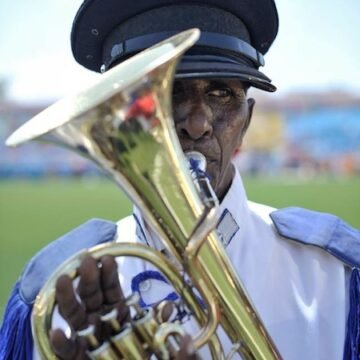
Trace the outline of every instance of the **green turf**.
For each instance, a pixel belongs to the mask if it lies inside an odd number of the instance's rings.
[[[263,180],[259,178],[245,178],[244,183],[250,200],[281,208],[289,206],[298,206],[320,211],[332,213],[340,217],[356,228],[360,228],[360,177],[354,177],[350,178],[317,178],[309,180],[303,180],[296,178],[285,178],[279,179],[275,178]]]
[[[1,318],[6,300],[13,284],[16,280],[24,265],[35,253],[49,242],[82,223],[90,218],[97,217],[113,220],[120,219],[131,212],[131,206],[123,194],[113,184],[106,180],[78,181],[57,181],[15,182],[0,182],[0,318]]]
[[[118,219],[131,212],[131,206],[122,193],[111,183],[107,180],[92,180],[88,181],[74,180],[48,180],[32,182],[0,182],[0,320],[8,296],[25,263],[41,248],[52,240],[92,217],[98,217],[114,220]],[[281,207],[293,205],[302,206],[317,210],[331,212],[340,216],[354,226],[360,228],[360,178],[345,179],[341,180],[329,179],[316,180],[303,182],[297,180],[271,179],[264,180],[251,178],[246,178],[245,182],[249,199],[277,207]]]

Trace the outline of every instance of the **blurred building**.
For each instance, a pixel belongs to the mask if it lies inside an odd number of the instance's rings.
[[[28,177],[35,178],[47,176],[78,176],[98,173],[94,166],[88,161],[76,154],[72,152],[52,145],[35,142],[30,142],[15,148],[10,148],[5,146],[5,141],[7,137],[21,125],[47,107],[50,104],[35,104],[33,105],[23,104],[7,101],[0,101],[0,178],[5,178]]]
[[[243,173],[258,174],[292,174],[309,177],[315,174],[348,175],[360,174],[360,98],[344,92],[314,93],[293,93],[280,98],[273,95],[266,96],[262,93],[256,94],[257,103],[249,131],[245,138],[243,150],[234,160]],[[7,148],[4,143],[6,138],[19,126],[48,106],[49,104],[26,105],[3,100],[0,104],[0,178],[28,177],[100,175],[94,165],[73,152],[50,145],[35,143],[28,143],[17,148]]]
[[[249,131],[245,138],[243,151],[235,160],[242,172],[249,172],[253,174],[293,174],[307,177],[320,174],[347,175],[360,174],[360,97],[344,92],[314,93],[307,92],[303,93],[293,93],[282,97],[260,96]]]

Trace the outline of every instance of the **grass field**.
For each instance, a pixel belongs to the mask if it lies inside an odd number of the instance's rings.
[[[38,250],[52,240],[92,217],[98,217],[114,220],[121,218],[131,212],[131,206],[123,194],[112,184],[106,180],[95,179],[86,181],[76,180],[49,180],[29,182],[18,181],[8,182],[0,182],[0,319],[1,319],[6,301],[12,286],[21,272],[24,265]],[[303,182],[287,179],[272,179],[262,180],[248,177],[245,181],[249,199],[277,207],[282,207],[294,205],[306,207],[321,211],[331,212],[341,217],[354,226],[360,228],[360,178],[355,178],[338,180],[332,179],[320,179]]]

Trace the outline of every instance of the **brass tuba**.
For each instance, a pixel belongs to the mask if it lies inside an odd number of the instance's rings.
[[[57,359],[51,350],[47,334],[51,325],[51,318],[55,303],[54,294],[54,285],[58,275],[66,273],[75,278],[77,268],[85,253],[98,258],[105,254],[139,257],[154,264],[170,281],[198,322],[201,329],[194,339],[196,350],[208,343],[213,359],[225,359],[225,355],[215,331],[221,325],[234,345],[227,358],[237,352],[245,359],[267,360],[281,358],[249,299],[235,272],[215,231],[217,220],[217,202],[200,180],[194,183],[176,134],[172,117],[171,90],[177,63],[183,53],[197,41],[200,33],[196,28],[181,33],[142,52],[104,74],[99,82],[77,96],[61,100],[30,120],[8,138],[7,145],[14,146],[29,140],[49,142],[69,148],[94,161],[122,188],[142,213],[147,222],[158,235],[192,282],[190,287],[183,276],[166,257],[146,246],[123,243],[112,243],[84,251],[66,262],[52,276],[40,292],[34,306],[32,318],[33,335],[40,355],[45,359]],[[96,359],[144,359],[144,349],[150,349],[159,359],[168,359],[170,355],[167,345],[169,336],[178,337],[183,334],[181,325],[169,322],[162,323],[149,311],[138,309],[138,315],[105,344],[100,344],[91,355]],[[199,304],[193,288],[199,293],[206,305],[205,311]],[[90,341],[96,342],[91,332],[86,335]]]

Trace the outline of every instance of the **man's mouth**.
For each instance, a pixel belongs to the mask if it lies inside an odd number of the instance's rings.
[[[208,165],[209,164],[213,164],[217,162],[217,159],[215,155],[211,154],[210,154],[202,149],[196,148],[183,148],[183,150],[184,154],[192,152],[198,152],[205,156]]]
[[[205,156],[207,160],[207,164],[210,165],[216,164],[217,162],[218,161],[214,159],[210,159]]]
[[[209,167],[212,167],[217,164],[217,160],[213,158],[208,156],[206,153],[202,153],[199,151],[197,152],[201,153],[205,158],[206,162],[206,169],[209,169]],[[185,154],[190,152],[189,152],[184,151]],[[195,151],[190,151],[193,152]]]

